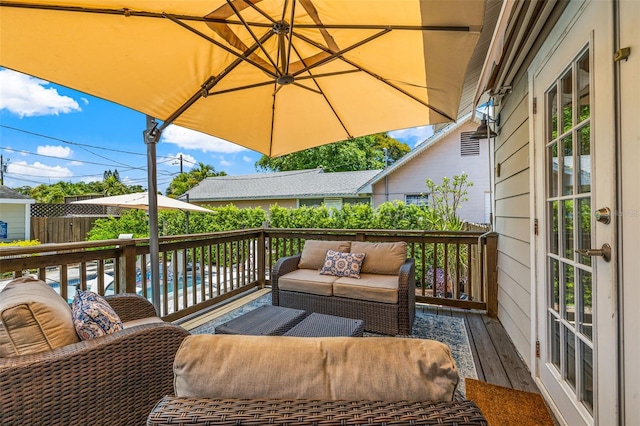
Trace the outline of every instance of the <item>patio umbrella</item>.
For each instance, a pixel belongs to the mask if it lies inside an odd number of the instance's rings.
[[[163,129],[172,124],[211,134],[273,157],[323,144],[367,134],[455,120],[467,66],[482,29],[485,0],[244,0],[158,1],[106,0],[84,1],[27,0],[16,2],[0,0],[0,66],[33,75],[137,110],[148,115],[144,139],[147,146],[152,260],[157,257],[153,230],[157,230],[155,146]],[[160,301],[157,289],[153,290],[154,305]],[[152,287],[159,275],[152,270]]]
[[[111,206],[149,210],[149,192],[137,193],[98,198],[89,199],[71,202],[71,204],[87,204]],[[191,211],[207,213],[214,213],[214,211],[192,204],[157,194],[157,207],[159,210],[166,209],[172,209],[185,211]]]

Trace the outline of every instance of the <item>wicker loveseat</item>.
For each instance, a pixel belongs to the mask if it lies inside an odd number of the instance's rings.
[[[52,291],[53,297],[46,295],[47,299],[40,299],[38,304],[21,303],[3,304],[0,314],[0,342],[13,342],[10,346],[23,350],[22,354],[0,357],[0,425],[141,425],[159,398],[173,390],[173,375],[172,366],[176,351],[183,340],[189,333],[181,327],[160,321],[152,305],[141,296],[128,294],[105,297],[125,325],[125,329],[108,335],[65,345],[49,350],[26,354],[25,345],[20,346],[15,340],[20,331],[15,332],[17,313],[10,310],[31,311],[40,320],[50,323],[61,313],[65,315],[66,302]],[[46,345],[54,345],[69,338],[54,330],[57,335],[46,336]],[[62,307],[61,311],[42,312],[47,301]],[[8,301],[8,296],[2,301],[6,288],[0,294],[0,302]],[[34,322],[23,321],[25,327],[33,326]],[[24,286],[34,285],[25,279]]]
[[[274,266],[271,273],[272,305],[301,309],[306,311],[364,320],[365,330],[390,335],[411,335],[415,313],[415,264],[413,258],[407,258],[407,246],[405,242],[381,243],[307,240],[300,254],[279,259]],[[346,253],[365,253],[364,261],[361,266],[360,279],[340,277],[320,274],[328,250]]]
[[[436,341],[396,337],[324,337],[318,338],[277,336],[193,335],[186,338],[176,354],[174,365],[174,393],[160,400],[148,417],[147,425],[266,425],[487,425],[486,420],[474,402],[467,400],[453,400],[459,377],[448,346]]]

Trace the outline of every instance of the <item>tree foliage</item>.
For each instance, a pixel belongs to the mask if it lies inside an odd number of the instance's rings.
[[[170,197],[175,198],[183,194],[187,191],[195,186],[208,177],[223,176],[228,175],[223,171],[217,172],[213,166],[200,162],[197,166],[193,168],[187,173],[181,173],[174,178],[169,185],[165,194]]]
[[[25,195],[35,199],[37,203],[51,203],[49,204],[63,203],[65,196],[74,196],[90,194],[101,194],[105,196],[119,195],[144,191],[143,187],[139,185],[126,185],[120,181],[118,170],[113,171],[109,170],[104,172],[103,177],[103,181],[83,182],[76,182],[76,183],[60,181],[50,185],[42,184],[35,187],[24,186],[19,188],[15,188],[15,190]]]
[[[258,171],[287,171],[320,168],[327,172],[336,172],[381,169],[385,167],[385,157],[389,165],[393,163],[410,151],[409,146],[391,137],[386,133],[381,133],[315,147],[274,158],[262,156],[255,165]]]

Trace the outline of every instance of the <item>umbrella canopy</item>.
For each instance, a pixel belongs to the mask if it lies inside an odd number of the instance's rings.
[[[157,206],[156,147],[163,129],[172,124],[204,132],[271,156],[276,156],[361,135],[455,120],[467,66],[482,30],[486,0],[225,0],[171,1],[95,0],[89,1],[51,0],[0,1],[0,66],[33,75],[137,110],[148,115],[144,139],[147,149],[152,300],[158,310],[160,306]]]
[[[149,210],[149,192],[137,193],[106,197],[75,201],[71,204],[89,204],[111,206]],[[214,211],[192,204],[157,194],[157,209],[176,209],[186,211],[191,211],[207,213],[214,213]]]
[[[276,156],[331,142],[374,133],[455,120],[467,66],[483,26],[485,0],[372,0],[368,1],[300,0],[119,1],[78,1],[30,0],[15,2],[1,0],[0,5],[0,65],[130,107],[162,121],[161,130],[170,123],[204,132],[271,156]]]

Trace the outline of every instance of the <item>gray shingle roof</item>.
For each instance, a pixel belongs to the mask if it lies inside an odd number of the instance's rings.
[[[5,186],[0,186],[0,199],[16,199],[33,200],[33,199]]]
[[[371,192],[366,183],[382,170],[375,170],[326,173],[319,169],[264,173],[259,173],[248,175],[211,177],[204,180],[197,186],[188,191],[190,201],[206,201],[256,199],[292,198],[299,198],[317,196],[354,196],[360,193]]]

